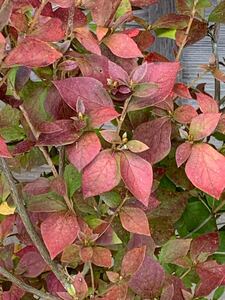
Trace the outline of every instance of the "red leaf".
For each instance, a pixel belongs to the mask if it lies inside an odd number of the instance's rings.
[[[140,208],[130,207],[127,206],[122,208],[119,214],[122,225],[126,230],[133,233],[145,235],[150,236],[150,233],[148,220],[146,214]]]
[[[74,0],[50,0],[51,3],[56,4],[61,7],[64,8],[68,8],[72,6],[74,2]]]
[[[158,2],[158,0],[130,0],[131,4],[134,6],[143,7],[148,6],[154,4]]]
[[[176,121],[182,124],[184,124],[191,123],[192,119],[198,115],[196,111],[192,106],[188,105],[183,105],[179,107],[174,111],[174,112],[173,116]]]
[[[219,236],[217,232],[212,232],[214,233],[208,233],[200,236],[194,239],[191,244],[190,253],[191,258],[194,263],[202,262],[206,260],[208,256],[212,255],[212,254],[218,250],[219,246]]]
[[[58,177],[52,179],[50,183],[50,184],[52,191],[53,191],[59,195],[64,196],[67,194],[67,188],[65,182],[62,177],[58,176]]]
[[[12,156],[9,151],[6,144],[2,138],[0,136],[0,157],[7,158],[12,158]]]
[[[218,105],[216,101],[216,100],[205,94],[201,93],[197,93],[197,100],[201,110],[204,113],[218,113],[219,111]]]
[[[15,148],[13,150],[13,155],[18,155],[22,154],[26,152],[28,152],[34,147],[35,143],[35,142],[28,140],[24,140],[20,142],[15,146]]]
[[[209,145],[204,143],[202,144],[197,144],[193,145],[191,154],[186,165],[185,170],[187,176],[194,186],[214,197],[218,200],[225,187],[225,157]]]
[[[114,33],[104,41],[107,46],[112,52],[115,55],[119,57],[126,58],[132,58],[143,57],[142,53],[141,52],[138,48],[136,43],[134,42],[132,38],[131,39],[128,35],[121,33]]]
[[[84,169],[83,174],[82,180],[83,194],[85,198],[97,195],[112,190],[116,186],[117,186],[120,180],[119,171],[116,159],[114,154],[110,151],[104,150]]]
[[[73,243],[77,236],[79,228],[76,217],[67,213],[54,213],[56,214],[51,214],[48,218],[41,223],[41,234],[45,244],[49,252],[52,259],[53,259],[60,253],[69,245]]]
[[[4,291],[2,295],[2,300],[21,300],[25,293],[24,291],[15,285],[12,285],[9,291]]]
[[[79,272],[74,278],[73,283],[74,286],[76,291],[76,296],[77,294],[78,298],[82,300],[83,299],[86,297],[88,291],[88,287],[83,275]]]
[[[171,147],[171,121],[167,118],[160,118],[141,124],[135,129],[133,138],[141,141],[146,144],[150,149],[140,154],[146,160],[153,164],[158,162],[167,156],[170,151]]]
[[[96,298],[96,300],[123,300],[130,299],[125,296],[127,296],[127,292],[128,288],[127,283],[120,283],[122,284],[114,285],[108,289],[104,296],[100,298]]]
[[[192,97],[189,91],[188,85],[187,87],[185,84],[181,83],[177,83],[174,85],[174,89],[173,90],[175,94],[181,98],[190,99],[192,99]]]
[[[157,261],[156,261],[152,258],[148,256],[146,256],[141,266],[135,274],[133,275],[128,284],[131,289],[137,294],[141,296],[145,299],[153,299],[156,297],[158,297],[161,292],[161,288],[162,288],[165,277],[165,274],[163,269]]]
[[[180,64],[176,62],[162,62],[160,63],[149,63],[147,66],[147,71],[145,75],[139,83],[149,83],[156,84],[157,89],[152,89],[152,93],[147,96],[149,97],[133,97],[128,108],[130,112],[132,111],[148,107],[161,102],[169,96],[173,89],[175,82],[180,66]],[[142,66],[138,67],[141,68]]]
[[[123,259],[121,269],[121,274],[124,278],[125,276],[127,277],[133,275],[139,268],[142,264],[144,260],[146,253],[146,246],[145,246],[138,248],[134,248],[126,253]]]
[[[0,222],[0,240],[2,240],[6,237],[12,232],[14,223],[15,223],[15,215],[8,215],[10,216],[6,216],[4,220]]]
[[[225,265],[220,265],[215,261],[208,261],[201,264],[198,264],[196,270],[201,280],[201,282],[197,288],[195,295],[196,297],[203,296],[208,296],[214,289],[218,287],[222,284],[224,284],[225,278]]]
[[[92,123],[96,126],[100,126],[105,122],[109,121],[115,118],[119,115],[115,110],[111,99],[99,81],[93,78],[89,77],[78,77],[74,78],[70,78],[63,80],[53,82],[66,103],[73,109],[76,110],[76,106],[78,99],[82,99],[84,104],[86,113],[90,115]],[[107,114],[108,111],[111,114]]]
[[[24,253],[21,258],[16,268],[16,274],[25,276],[26,277],[35,278],[37,277],[49,268],[41,256],[36,249],[32,249],[29,251]]]
[[[23,187],[23,192],[24,192],[30,196],[38,195],[48,193],[50,190],[50,184],[48,179],[46,178],[39,178],[30,183],[26,184],[24,188]]]
[[[103,267],[110,268],[112,265],[112,255],[109,249],[101,247],[94,247],[93,250],[92,263],[98,266]]]
[[[127,187],[132,194],[141,202],[147,207],[151,191],[152,186],[153,178],[152,166],[146,161],[139,156],[127,151],[123,153],[122,152],[120,165],[121,169],[121,175],[124,182]]]
[[[192,140],[196,141],[200,140],[208,136],[215,130],[220,119],[221,114],[219,113],[203,113],[205,114],[201,114],[196,117],[192,119],[190,126],[189,135],[194,139]]]
[[[25,39],[10,52],[6,58],[4,62],[5,62],[7,66],[21,65],[33,68],[34,67],[44,67],[49,65],[53,63],[63,55],[54,48],[47,43],[37,39],[29,37]]]
[[[38,24],[37,28],[29,35],[37,39],[47,42],[55,42],[59,41],[63,39],[65,35],[65,31],[63,27],[63,24],[61,20],[57,18],[45,18],[48,20],[43,23],[39,24]]]
[[[79,140],[73,144],[67,147],[67,150],[68,160],[80,171],[86,166],[97,156],[101,149],[101,144],[97,135],[93,132],[90,132],[83,134]]]
[[[184,163],[185,163],[191,154],[192,146],[192,144],[188,142],[186,142],[182,144],[178,146],[178,147],[176,151],[176,161],[178,168]]]
[[[100,55],[101,55],[101,51],[97,40],[89,29],[85,27],[80,27],[82,28],[76,28],[75,31],[75,36],[80,43],[89,51],[95,54]]]

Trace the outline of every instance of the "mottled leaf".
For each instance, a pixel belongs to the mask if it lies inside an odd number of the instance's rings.
[[[109,249],[101,247],[93,247],[93,251],[92,260],[91,258],[92,263],[98,266],[103,267],[110,268],[112,265],[112,255]]]
[[[202,112],[205,113],[218,113],[219,111],[218,105],[216,101],[216,100],[205,94],[201,93],[197,93],[197,101]]]
[[[144,211],[139,208],[126,206],[122,208],[119,214],[122,225],[126,230],[133,233],[145,235],[149,236],[150,234],[149,225],[147,217]]]
[[[89,29],[85,27],[75,28],[75,36],[77,39],[85,48],[86,49],[92,53],[99,55],[101,55],[101,51],[97,40]]]
[[[64,179],[67,185],[67,190],[69,198],[72,198],[73,194],[81,187],[81,175],[78,171],[73,165],[70,164],[65,167],[64,175]]]
[[[158,162],[164,158],[170,152],[171,146],[171,139],[170,141],[171,133],[171,121],[167,118],[160,118],[141,124],[135,129],[133,138],[141,141],[146,144],[150,149],[141,154],[142,157],[148,161],[153,164]]]
[[[191,123],[192,119],[198,115],[196,111],[193,107],[194,106],[187,105],[183,105],[179,107],[174,111],[174,112],[173,116],[175,120],[176,121],[182,124],[184,124]]]
[[[8,66],[20,65],[30,67],[44,67],[49,65],[53,63],[62,56],[62,54],[49,44],[43,41],[33,38],[30,37],[25,39],[19,44],[9,53],[4,62]]]
[[[130,0],[131,4],[134,6],[143,7],[148,6],[154,4],[158,2],[158,0]]]
[[[141,202],[146,206],[148,205],[149,198],[151,191],[153,179],[152,166],[146,161],[139,156],[127,151],[123,153],[122,152],[120,164],[121,170],[121,175],[124,182],[127,187],[134,196]]]
[[[43,239],[52,259],[53,259],[60,253],[69,245],[73,243],[76,238],[79,231],[79,226],[77,220],[75,216],[68,213],[53,213],[45,220],[41,224],[41,234]]]
[[[221,23],[225,23],[225,17],[224,13],[225,7],[225,1],[221,1],[214,9],[209,16],[208,20],[211,22]]]
[[[186,162],[190,155],[191,154],[192,144],[188,142],[186,142],[178,146],[177,150],[176,151],[176,161],[178,168],[184,163]]]
[[[0,137],[0,157],[7,158],[11,158],[12,156],[10,153],[4,140]]]
[[[118,172],[118,167],[117,162],[115,156],[112,152],[108,150],[104,150],[84,169],[82,179],[82,184],[83,194],[85,198],[101,194],[108,191],[112,190],[119,183],[120,179]]]
[[[79,140],[73,144],[67,147],[66,151],[67,151],[68,160],[80,171],[86,166],[97,156],[101,149],[101,145],[98,136],[93,132],[88,132],[84,134],[83,134]]]
[[[144,260],[146,253],[146,246],[142,246],[144,247],[134,248],[132,249],[127,252],[124,257],[122,262],[121,271],[121,275],[124,277],[128,277],[134,274],[139,268],[142,264]]]
[[[137,140],[130,140],[126,145],[129,150],[134,153],[140,153],[145,151],[149,149],[149,147],[145,144]]]
[[[50,0],[51,3],[56,4],[63,8],[68,8],[72,6],[74,2],[74,0]]]
[[[224,175],[225,169],[225,157],[214,149],[212,146],[202,143],[204,144],[197,144],[193,145],[192,151],[190,156],[187,162],[185,169],[187,176],[194,186],[214,197],[218,200],[225,187],[225,179]]]

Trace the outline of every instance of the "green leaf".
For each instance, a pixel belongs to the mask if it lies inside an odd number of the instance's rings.
[[[213,296],[213,300],[219,300],[224,298],[220,298],[225,294],[225,287],[223,286],[219,287],[218,287],[215,292]]]
[[[100,199],[105,202],[108,206],[112,208],[116,208],[121,202],[121,198],[119,194],[115,191],[109,191],[111,192],[104,193],[100,195]]]
[[[208,18],[209,22],[225,23],[225,1],[221,1],[223,2],[219,3],[211,13]]]
[[[191,235],[188,237],[195,237],[200,235],[201,234],[215,231],[217,228],[215,218],[211,218],[207,223],[195,232],[192,233],[192,231],[195,231],[205,220],[209,218],[211,214],[210,212],[205,205],[196,198],[191,198],[182,216],[178,222],[176,223],[176,227],[178,232],[181,237],[183,237],[189,234]]]
[[[166,28],[164,29],[156,29],[155,32],[157,36],[158,37],[163,38],[167,38],[171,39],[176,40],[176,29],[170,29]]]
[[[132,8],[129,0],[122,0],[116,12],[116,19],[117,19],[125,14],[130,11],[132,11]]]
[[[13,96],[14,96],[15,92],[15,84],[16,76],[18,68],[19,67],[15,67],[11,69],[10,70],[7,75],[7,88],[6,95]]]
[[[81,187],[81,175],[78,171],[73,165],[69,164],[70,165],[67,165],[65,169],[64,176],[65,182],[66,180],[68,195],[70,199],[76,191]]]
[[[1,174],[0,172],[0,203],[5,201],[8,197],[10,194],[10,189],[7,181],[3,173]]]

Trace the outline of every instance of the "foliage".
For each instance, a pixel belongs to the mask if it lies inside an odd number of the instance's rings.
[[[176,0],[176,13],[162,16],[152,24],[135,16],[135,9],[157,4],[157,0],[0,0],[0,98],[2,102],[0,113],[0,258],[0,298],[4,300],[35,299],[34,295],[47,299],[89,299],[120,300],[137,299],[180,300],[203,299],[215,290],[214,299],[218,299],[224,291],[225,279],[224,240],[224,226],[218,227],[218,219],[225,207],[225,159],[224,152],[225,130],[225,118],[219,97],[219,82],[225,82],[225,74],[219,68],[218,56],[215,51],[207,63],[201,66],[199,77],[186,85],[177,79],[183,67],[180,59],[184,48],[209,35],[215,48],[218,23],[225,23],[225,1],[221,1],[215,8],[209,0]],[[153,52],[151,47],[161,36],[175,40],[174,60],[170,61],[159,53]],[[20,182],[15,175],[45,165],[50,166],[33,182]],[[197,82],[209,73],[215,81],[215,96],[209,95],[205,89],[205,85]],[[212,9],[209,18],[205,17],[205,8]],[[134,27],[126,26],[133,21]]]

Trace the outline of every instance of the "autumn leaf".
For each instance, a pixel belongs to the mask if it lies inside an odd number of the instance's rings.
[[[122,58],[132,58],[143,57],[142,53],[141,52],[138,48],[136,43],[134,42],[132,38],[131,39],[128,35],[121,33],[115,33],[111,35],[111,36],[104,40],[104,42],[107,46],[112,52],[115,55]]]
[[[14,213],[16,208],[14,207],[10,207],[6,201],[4,203],[3,201],[0,205],[0,215],[6,215],[4,216],[13,215]]]
[[[195,141],[201,140],[202,139],[210,135],[216,128],[220,119],[221,114],[219,113],[203,113],[205,114],[201,114],[192,119],[190,126],[189,134],[191,138]]]
[[[181,106],[177,108],[174,112],[173,116],[175,120],[176,121],[182,124],[184,124],[191,123],[192,119],[198,115],[196,111],[192,106],[188,105],[181,105]]]
[[[74,2],[74,0],[50,0],[51,3],[56,4],[63,8],[68,8],[72,6]]]
[[[121,274],[123,277],[127,277],[132,275],[136,272],[143,262],[146,254],[146,246],[141,247],[135,248],[134,248],[128,251],[125,255],[122,262],[121,270]]]
[[[225,157],[208,144],[203,143],[201,144],[197,144],[193,145],[192,149],[191,154],[186,164],[185,169],[187,176],[194,186],[219,200],[221,194],[225,187],[225,176],[224,178],[225,170]]]
[[[190,155],[191,154],[192,144],[188,142],[186,142],[178,146],[177,150],[176,151],[176,161],[178,168],[184,163],[186,162]]]
[[[84,134],[83,134],[79,140],[66,148],[67,155],[70,162],[72,164],[80,171],[86,166],[97,156],[101,149],[101,144],[97,135],[93,132],[88,132]]]
[[[130,0],[131,4],[134,6],[143,7],[148,6],[154,4],[158,2],[158,0]]]
[[[93,247],[93,254],[91,259],[92,263],[98,266],[103,267],[110,268],[112,265],[112,255],[109,249],[101,247]]]
[[[170,141],[171,133],[171,123],[169,119],[164,117],[165,118],[160,118],[150,121],[141,124],[135,129],[133,138],[142,142],[146,144],[150,149],[140,154],[140,156],[148,161],[153,164],[157,163],[167,156],[170,151],[171,147],[171,139]]]
[[[151,191],[153,179],[152,167],[149,163],[139,156],[130,152],[126,151],[121,154],[121,162],[120,160],[121,174],[122,178],[125,184],[131,193],[141,202],[146,206],[148,205],[149,198]]]
[[[77,236],[79,231],[79,226],[76,218],[74,215],[67,213],[55,213],[46,218],[41,224],[41,234],[45,244],[49,252],[52,259],[53,259],[60,253],[69,245],[73,243]]]
[[[97,40],[89,29],[85,27],[75,28],[75,36],[76,38],[84,47],[86,49],[92,53],[99,55],[101,55],[101,51]]]
[[[216,100],[209,96],[205,94],[201,93],[197,93],[196,95],[197,97],[197,101],[199,105],[200,109],[203,113],[218,113],[219,111],[218,105]]]
[[[10,153],[4,140],[0,137],[0,157],[7,158],[12,158],[12,155]]]
[[[43,41],[34,38],[28,37],[30,38],[26,38],[11,51],[6,58],[4,62],[8,67],[16,65],[20,65],[29,67],[33,68],[34,67],[44,67],[49,65],[53,63],[57,60],[62,56],[62,54],[49,44]]]
[[[100,152],[98,156],[84,169],[82,179],[82,188],[84,197],[87,198],[93,196],[98,195],[111,190],[116,186],[117,186],[120,180],[119,171],[116,159],[114,154],[109,150],[105,150]]]
[[[93,78],[89,77],[72,77],[70,78],[53,82],[56,87],[64,100],[72,109],[76,111],[78,99],[82,99],[85,107],[85,112],[90,116],[91,120],[93,126],[99,126],[106,122],[111,120],[115,118],[119,115],[115,110],[111,99],[104,88],[101,82]]]
[[[144,211],[139,208],[126,206],[122,208],[119,214],[122,225],[126,230],[133,233],[145,235],[150,236],[150,232],[148,220],[146,215]]]

